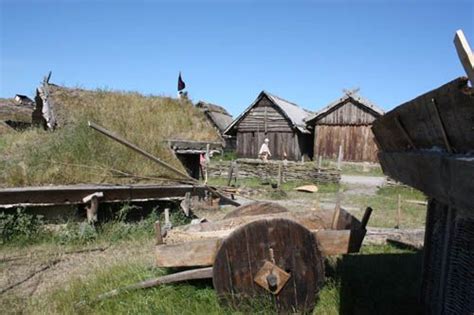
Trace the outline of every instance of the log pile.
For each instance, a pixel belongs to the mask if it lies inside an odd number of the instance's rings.
[[[238,179],[247,178],[258,178],[277,179],[279,174],[279,168],[281,167],[282,174],[281,175],[283,181],[300,180],[306,180],[318,183],[339,183],[341,176],[340,171],[333,169],[326,169],[322,168],[318,169],[317,163],[311,162],[305,162],[305,163],[289,161],[272,161],[264,162],[258,159],[237,159],[238,175]],[[208,172],[210,177],[219,177],[228,178],[229,173],[230,161],[212,161],[208,167]]]

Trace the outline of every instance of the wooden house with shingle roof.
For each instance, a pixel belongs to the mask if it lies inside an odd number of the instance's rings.
[[[354,92],[346,92],[342,97],[336,100],[306,120],[307,127],[313,130],[314,138],[314,155],[326,158],[334,159],[338,157],[340,145],[342,147],[343,159],[349,161],[369,161],[373,162],[377,161],[377,148],[371,128],[373,121],[384,114],[384,111],[376,105]]]
[[[228,126],[224,133],[228,136],[236,137],[236,152],[238,157],[257,158],[259,150],[265,138],[269,138],[269,147],[272,154],[272,159],[284,159],[285,157],[289,160],[301,160],[302,156],[312,157],[312,139],[311,132],[306,127],[304,119],[313,114],[293,103],[271,94],[263,90],[251,105]]]

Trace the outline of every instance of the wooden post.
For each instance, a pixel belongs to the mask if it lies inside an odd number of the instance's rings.
[[[229,166],[228,173],[228,177],[227,186],[230,186],[231,184],[233,173],[233,162],[232,160]]]
[[[471,85],[474,85],[474,55],[464,34],[462,30],[458,30],[455,35],[454,42],[459,58],[470,81],[471,81]]]
[[[322,155],[319,155],[318,160],[318,170],[319,174],[321,172],[322,162]]]
[[[166,231],[171,229],[172,228],[172,224],[170,220],[170,212],[169,214],[170,209],[169,208],[165,208],[165,223],[164,227]]]
[[[337,164],[337,169],[340,170],[341,170],[341,164],[343,157],[343,148],[342,143],[339,147],[339,150]]]
[[[280,162],[278,165],[278,179],[277,177],[278,188],[281,188],[282,180],[282,165]]]
[[[208,169],[210,162],[210,146],[209,142],[206,146],[206,151],[205,158],[206,162],[204,172],[204,183],[207,184],[208,178]],[[222,152],[223,154],[223,149]]]
[[[85,203],[90,203],[90,205],[86,207],[87,216],[87,220],[89,224],[93,224],[97,222],[98,220],[98,215],[99,199],[97,198],[103,197],[103,193],[101,192],[97,192],[84,197],[82,201]]]
[[[160,221],[158,219],[155,223],[155,245],[159,245],[163,244],[163,240],[162,236],[161,229]]]
[[[397,207],[397,224],[395,228],[400,228],[401,224],[401,196],[402,195],[398,194]]]
[[[333,227],[331,228],[336,230],[337,228],[338,223],[340,214],[341,202],[341,190],[339,190],[339,192],[337,194],[337,198],[334,212],[332,220],[332,224],[330,225]]]

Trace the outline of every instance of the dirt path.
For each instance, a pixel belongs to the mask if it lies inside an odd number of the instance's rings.
[[[26,253],[13,253],[2,250],[0,254],[0,302],[4,299],[14,296],[20,300],[34,297],[50,291],[54,288],[63,287],[72,279],[87,277],[90,271],[128,262],[137,262],[153,266],[154,260],[154,252],[153,239],[136,242],[126,242],[92,251],[78,252],[69,252],[60,246],[38,247],[31,247]],[[97,245],[88,248],[97,249]]]

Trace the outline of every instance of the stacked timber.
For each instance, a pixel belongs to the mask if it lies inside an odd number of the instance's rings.
[[[281,169],[283,180],[289,181],[296,180],[305,180],[318,183],[339,183],[341,176],[340,170],[332,169],[318,168],[316,163],[312,162],[305,162],[305,163],[289,161],[272,161],[264,162],[259,159],[237,159],[238,173],[238,178],[278,178]],[[227,178],[229,174],[230,161],[212,161],[208,167],[209,177],[222,177]]]
[[[427,314],[474,314],[474,308],[474,119],[474,90],[468,86],[467,78],[459,78],[401,105],[375,121],[373,125],[373,131],[379,147],[379,159],[385,174],[398,181],[423,191],[429,198],[425,232],[422,292],[422,300]]]

